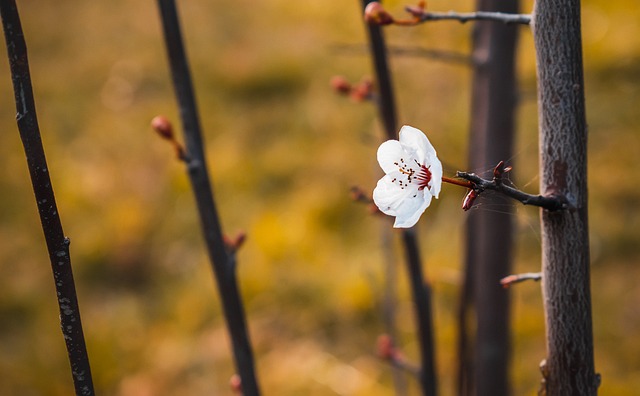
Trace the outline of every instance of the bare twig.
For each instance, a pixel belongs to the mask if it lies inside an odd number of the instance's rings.
[[[17,122],[26,157],[39,214],[51,262],[60,312],[61,326],[69,358],[76,395],[93,395],[94,391],[89,361],[82,326],[71,264],[69,248],[69,239],[65,237],[57,207],[39,129],[28,62],[26,45],[16,4],[14,0],[2,0],[0,4],[0,9],[8,53],[17,110]]]
[[[433,21],[455,20],[461,23],[465,23],[469,21],[493,21],[508,24],[516,24],[529,25],[531,21],[531,15],[527,14],[513,14],[497,12],[483,12],[483,11],[464,13],[458,13],[453,11],[445,12],[435,12],[421,11],[411,7],[407,7],[406,10],[414,16],[418,23]]]
[[[510,275],[501,279],[500,283],[503,287],[507,288],[513,284],[522,282],[530,280],[538,281],[542,279],[542,273],[538,272],[539,273],[524,273],[520,274]]]
[[[260,395],[255,373],[253,355],[246,324],[244,309],[238,288],[235,267],[235,254],[229,252],[224,240],[208,174],[199,119],[187,60],[184,48],[175,4],[173,0],[158,0],[168,58],[170,64],[173,83],[179,105],[185,137],[186,151],[185,161],[199,211],[201,224],[216,281],[222,302],[228,332],[231,338],[236,367],[239,375],[243,394],[247,396]]]

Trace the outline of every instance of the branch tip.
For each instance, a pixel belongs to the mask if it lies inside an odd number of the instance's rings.
[[[158,115],[152,119],[151,124],[152,129],[163,139],[169,141],[172,145],[176,153],[176,156],[179,160],[187,162],[187,158],[186,151],[183,145],[177,141],[172,124],[171,123],[168,118],[162,115]]]
[[[564,196],[556,195],[532,195],[502,183],[502,178],[503,174],[511,170],[511,166],[505,166],[502,160],[494,169],[494,178],[491,180],[484,179],[473,173],[458,171],[456,177],[463,179],[471,184],[467,187],[475,191],[477,196],[485,190],[493,190],[518,201],[523,204],[537,206],[550,211],[554,211],[570,209],[571,205]],[[443,176],[443,181],[447,181]],[[463,204],[463,210],[466,205]]]
[[[507,288],[514,284],[530,280],[538,281],[542,279],[542,273],[524,273],[520,274],[510,275],[501,279],[500,284],[505,288]]]

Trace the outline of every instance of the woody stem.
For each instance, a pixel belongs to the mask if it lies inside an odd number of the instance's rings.
[[[442,176],[442,181],[447,183],[456,185],[464,187],[469,189],[473,189],[474,188],[474,184],[472,182],[464,180]]]

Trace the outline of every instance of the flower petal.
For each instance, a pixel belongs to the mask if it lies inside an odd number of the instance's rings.
[[[430,157],[436,158],[436,151],[425,134],[419,129],[406,125],[404,125],[399,132],[399,140],[404,150],[415,156],[415,157],[420,163],[425,164],[427,158]]]
[[[403,189],[393,182],[393,178],[388,175],[384,175],[378,182],[376,187],[373,192],[373,200],[377,207],[384,213],[395,217],[398,212],[398,208],[403,204],[401,203],[411,195],[416,193],[411,190]]]
[[[393,182],[391,176],[387,175],[378,181],[377,185],[373,192],[373,198],[375,203],[382,212],[388,215],[395,216],[396,220],[394,224],[394,228],[409,228],[416,224],[421,215],[430,204],[432,196],[428,191],[407,188],[403,189]]]
[[[438,198],[441,188],[442,183],[443,169],[442,164],[438,158],[434,155],[432,156],[427,156],[426,161],[430,166],[429,169],[431,173],[431,178],[429,191],[434,197]]]
[[[422,192],[419,194],[413,195],[408,198],[405,198],[397,211],[396,218],[394,225],[394,228],[409,228],[415,225],[428,206],[430,205],[432,198],[431,194]]]
[[[377,158],[381,168],[387,174],[398,170],[398,163],[401,158],[408,157],[407,153],[403,148],[399,141],[395,140],[388,140],[381,144],[377,152]]]

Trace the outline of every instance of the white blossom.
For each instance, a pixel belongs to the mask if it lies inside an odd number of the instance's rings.
[[[396,217],[394,227],[399,228],[410,228],[416,224],[421,215],[430,204],[433,197],[437,198],[440,192],[443,172],[441,163],[436,155],[436,151],[424,133],[418,129],[406,125],[401,128],[399,135],[399,140],[389,140],[381,144],[377,152],[377,158],[380,165],[385,174],[378,182],[373,192],[373,199],[378,208],[385,214]]]

